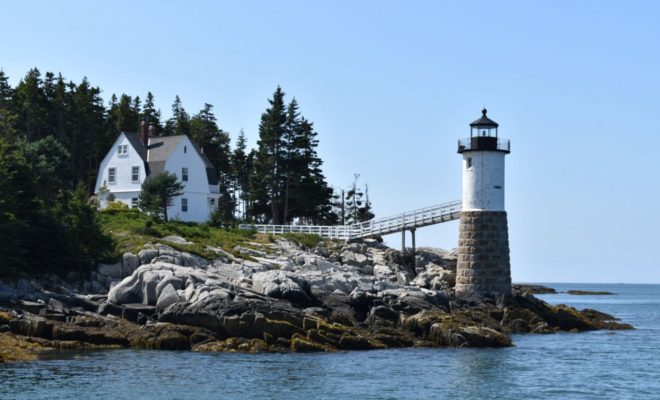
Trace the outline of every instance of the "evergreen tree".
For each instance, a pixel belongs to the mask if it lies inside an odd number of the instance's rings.
[[[72,107],[73,121],[69,135],[69,144],[68,148],[71,158],[73,180],[72,187],[76,187],[79,183],[83,183],[85,187],[93,187],[95,183],[98,167],[102,158],[107,152],[111,142],[117,133],[110,139],[104,135],[105,129],[105,111],[99,88],[91,86],[86,77],[77,87],[74,83],[69,84],[73,102]]]
[[[296,187],[295,195],[293,197],[298,203],[297,215],[314,223],[327,222],[336,219],[331,213],[332,209],[331,205],[332,191],[326,181],[322,171],[322,161],[318,156],[316,149],[318,145],[317,134],[313,128],[313,124],[305,118],[301,118],[299,125],[299,133],[297,136],[297,145],[298,151],[295,153],[298,159],[296,164],[299,178]]]
[[[255,215],[263,215],[265,220],[271,220],[273,224],[282,224],[282,216],[281,169],[283,165],[283,154],[284,144],[283,140],[286,130],[286,108],[284,102],[284,93],[279,85],[269,101],[270,107],[262,114],[259,129],[259,137],[254,165],[254,171],[251,178],[253,190],[253,211]]]
[[[358,174],[354,174],[354,180],[351,188],[346,193],[346,224],[354,224],[367,221],[371,219],[375,216],[371,211],[372,207],[368,195],[368,186],[365,185],[365,191],[361,190],[357,183],[360,175]]]
[[[70,170],[69,168],[70,156],[65,147],[56,139],[52,135],[31,143],[24,144],[24,152],[26,156],[30,161],[32,165],[33,180],[36,187],[36,191],[46,207],[51,208],[59,198],[62,193],[70,184]]]
[[[185,110],[178,95],[177,95],[172,105],[172,117],[166,122],[165,131],[166,135],[170,136],[179,135],[190,135],[190,120],[189,116]]]
[[[116,121],[115,130],[115,135],[121,132],[138,132],[140,124],[140,119],[139,98],[133,99],[129,96],[125,94],[122,94],[119,99],[116,109],[111,111],[115,114]]]
[[[12,143],[0,137],[0,256],[3,261],[0,268],[0,272],[15,272],[25,267],[28,263],[27,258],[31,249],[24,245],[29,234],[30,222],[33,213],[39,209],[34,182],[34,178],[30,164],[18,145]]]
[[[42,84],[41,74],[37,68],[33,68],[27,74],[19,83],[15,91],[13,100],[17,118],[17,130],[25,135],[28,140],[35,140],[39,139],[45,135],[47,130],[46,99]]]
[[[213,105],[205,103],[204,108],[190,120],[190,136],[200,147],[204,154],[216,168],[218,175],[220,190],[220,198],[219,209],[221,217],[225,221],[233,220],[235,205],[233,200],[230,158],[231,158],[230,141],[229,135],[218,127],[216,118],[213,112]]]
[[[49,111],[49,135],[53,136],[63,143],[66,143],[67,137],[67,133],[70,129],[72,113],[72,99],[67,93],[66,84],[64,79],[60,73],[57,78],[51,90],[48,91]]]
[[[157,136],[163,136],[163,128],[160,121],[161,113],[159,109],[156,109],[154,102],[154,97],[152,93],[148,91],[145,101],[142,112],[140,116],[140,120],[146,121],[148,126],[154,126],[155,134]]]
[[[234,185],[234,193],[238,195],[238,200],[240,200],[240,205],[238,210],[240,219],[247,220],[247,212],[249,200],[250,188],[250,175],[251,167],[249,161],[249,154],[246,153],[247,146],[247,142],[244,131],[241,130],[234,150],[231,159],[231,168]]]
[[[16,135],[16,116],[12,102],[14,90],[8,83],[8,78],[2,69],[0,69],[0,138],[14,138]]]
[[[295,189],[297,181],[301,178],[301,170],[303,166],[299,161],[300,158],[298,152],[299,148],[300,124],[300,115],[298,111],[299,105],[294,97],[287,107],[285,129],[283,137],[284,152],[284,159],[282,165],[282,172],[283,180],[282,185],[284,189],[283,198],[284,196],[283,215],[282,221],[287,224],[290,220],[290,200],[292,192],[292,185]]]
[[[12,103],[11,105],[13,93],[14,92],[10,85],[9,86],[8,78],[2,69],[0,69],[0,109],[11,109]]]
[[[183,194],[184,185],[178,181],[175,174],[167,172],[163,172],[156,175],[152,175],[146,178],[142,185],[141,192],[139,196],[139,207],[146,212],[152,213],[166,221],[168,220],[168,216],[167,209],[173,205],[174,198]]]

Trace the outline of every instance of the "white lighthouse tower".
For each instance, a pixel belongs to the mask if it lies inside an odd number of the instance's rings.
[[[508,236],[507,217],[504,200],[505,182],[505,156],[510,153],[510,141],[498,137],[498,124],[487,116],[487,110],[483,108],[481,117],[470,124],[470,137],[459,141],[458,151],[463,157],[462,182],[462,206],[460,222],[457,275],[455,290],[457,295],[475,295],[481,297],[494,297],[511,292],[511,281]]]

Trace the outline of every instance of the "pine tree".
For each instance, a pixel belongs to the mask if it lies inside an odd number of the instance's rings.
[[[146,122],[148,126],[154,126],[155,134],[157,136],[163,136],[163,128],[160,120],[161,114],[160,110],[155,108],[154,97],[152,93],[148,91],[145,101],[142,112],[140,116],[140,120]]]
[[[177,95],[172,105],[172,117],[166,122],[165,131],[166,135],[170,136],[181,135],[190,135],[190,117],[184,109],[179,96]]]
[[[251,178],[253,190],[253,211],[255,215],[264,215],[266,220],[271,220],[273,224],[282,224],[282,214],[281,210],[282,204],[281,171],[284,157],[282,152],[284,147],[283,138],[286,131],[286,108],[284,102],[284,93],[279,85],[269,101],[270,107],[262,114],[259,129],[259,139],[257,145],[254,170]]]
[[[175,174],[167,172],[147,177],[143,183],[139,198],[139,205],[142,210],[153,213],[158,217],[168,221],[168,216],[167,209],[172,206],[174,197],[182,195],[184,187],[182,183],[178,181]]]
[[[283,217],[282,219],[285,224],[290,221],[289,209],[292,190],[292,186],[296,187],[297,180],[301,178],[302,166],[299,162],[300,158],[298,152],[300,143],[299,139],[300,131],[300,115],[298,111],[299,107],[295,97],[294,97],[287,107],[286,121],[285,124],[286,128],[283,136],[284,156],[282,172],[284,193]]]
[[[72,173],[74,178],[72,187],[76,187],[80,183],[89,188],[94,186],[99,164],[102,158],[108,151],[108,138],[104,136],[105,128],[105,111],[99,88],[91,86],[86,77],[78,86],[70,82],[69,86],[73,101],[71,113],[73,122],[71,127],[69,152],[72,160]],[[114,140],[115,134],[110,140]]]
[[[13,90],[8,82],[8,78],[2,69],[0,69],[0,109],[10,109],[12,105],[11,102],[12,102]]]
[[[365,183],[365,191],[361,190],[357,183],[360,175],[358,174],[354,174],[354,180],[352,186],[346,193],[346,224],[354,224],[367,221],[375,217],[371,210],[372,206],[368,194],[368,187]]]
[[[218,174],[220,189],[220,198],[219,209],[223,220],[227,221],[233,219],[235,206],[233,199],[231,180],[232,175],[230,161],[231,155],[229,135],[218,127],[216,118],[213,112],[213,105],[206,103],[203,109],[190,120],[190,136],[201,148],[205,156],[207,156],[216,169]]]
[[[28,140],[36,140],[45,136],[47,130],[46,101],[41,74],[37,68],[33,68],[27,74],[19,83],[15,91],[13,99],[17,117],[17,130],[25,135]]]
[[[132,99],[130,95],[122,94],[117,105],[116,116],[116,134],[123,132],[137,132],[140,125],[140,109],[139,98]]]
[[[231,157],[231,168],[234,186],[234,191],[240,201],[240,206],[238,210],[240,219],[247,220],[247,213],[250,190],[250,186],[249,175],[251,170],[249,164],[248,155],[246,152],[247,146],[247,142],[244,131],[241,130]]]
[[[2,69],[0,69],[0,138],[14,138],[16,135],[16,117],[12,101],[14,91],[8,82],[8,78]]]

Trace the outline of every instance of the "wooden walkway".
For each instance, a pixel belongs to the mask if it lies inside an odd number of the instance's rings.
[[[416,228],[432,225],[459,219],[461,208],[461,201],[459,200],[407,212],[394,216],[376,219],[361,223],[352,225],[319,226],[313,225],[265,225],[259,224],[255,225],[243,224],[238,227],[242,229],[253,229],[260,233],[271,234],[298,233],[316,234],[324,238],[346,240],[365,238],[390,234],[408,230],[412,232],[414,242],[414,233]]]

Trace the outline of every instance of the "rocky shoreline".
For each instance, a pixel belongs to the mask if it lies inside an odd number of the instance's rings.
[[[381,349],[400,347],[503,347],[514,345],[508,335],[514,333],[547,333],[604,329],[633,329],[612,316],[593,310],[579,310],[566,306],[552,306],[536,298],[525,286],[515,287],[511,295],[488,299],[458,298],[453,293],[456,274],[456,254],[426,247],[419,250],[416,259],[371,240],[353,243],[321,242],[309,250],[290,240],[275,238],[271,244],[250,243],[249,247],[236,247],[233,252],[245,258],[240,258],[219,249],[206,248],[218,254],[214,260],[208,260],[161,243],[146,246],[137,254],[125,253],[119,263],[99,265],[97,271],[87,275],[70,274],[66,277],[26,277],[11,281],[0,281],[0,361],[29,360],[50,349],[109,348],[131,347],[135,348],[202,351],[295,352]],[[166,238],[175,244],[184,244],[185,238]]]

